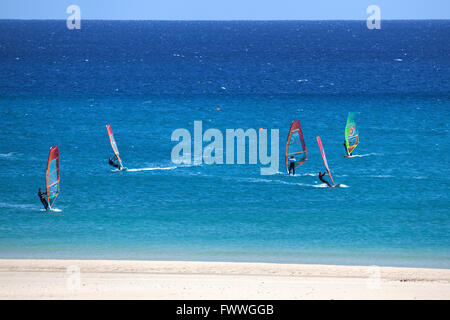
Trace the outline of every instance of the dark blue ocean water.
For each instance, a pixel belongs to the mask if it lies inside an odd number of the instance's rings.
[[[0,21],[0,258],[61,258],[250,261],[450,267],[449,121],[450,117],[450,21],[385,21],[381,30],[367,30],[364,21],[280,22],[171,22],[83,21],[81,30],[67,31],[65,21]],[[171,162],[172,132],[178,128],[186,128],[193,134],[193,122],[202,121],[204,129],[279,129],[280,174],[260,176],[260,165],[176,165]],[[60,147],[61,193],[54,206],[61,212],[44,213],[36,193],[38,187],[44,187],[47,156],[52,144]],[[297,169],[297,177],[287,177],[284,173],[285,142],[291,121],[301,120],[308,151],[308,161]],[[343,157],[344,128],[348,111],[359,111],[358,122],[360,143],[355,152],[359,157],[348,159]],[[335,182],[345,184],[346,188],[322,188],[316,174],[324,167],[315,139],[321,135]],[[105,127],[108,123],[112,125],[125,166],[136,171],[112,172],[106,161],[112,153]]]

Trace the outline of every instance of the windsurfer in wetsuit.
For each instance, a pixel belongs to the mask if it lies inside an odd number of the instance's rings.
[[[294,177],[295,175],[295,164],[296,160],[293,155],[289,159],[289,176],[292,170]]]
[[[332,187],[330,183],[326,180],[323,178],[326,174],[326,172],[323,173],[319,172],[319,178],[320,180],[328,185],[328,187]]]
[[[117,158],[115,156],[115,160],[114,160],[111,158],[109,158],[109,165],[110,165],[119,169],[119,170],[121,169],[119,164],[116,164],[115,162]]]
[[[38,193],[38,195],[46,211],[48,207],[48,203],[44,196],[45,195],[47,194],[45,193],[43,193],[41,189],[42,188],[39,188]]]

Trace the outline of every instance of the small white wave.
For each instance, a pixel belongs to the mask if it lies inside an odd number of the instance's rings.
[[[328,188],[328,185],[324,183],[321,184],[313,185],[313,187],[320,188]],[[333,187],[338,187],[347,188],[350,186],[343,184],[337,184]]]
[[[35,208],[35,206],[27,204],[23,204],[5,203],[0,203],[0,207],[4,208],[8,208],[25,209],[31,209]]]
[[[376,155],[380,155],[376,153],[370,153],[368,154],[360,154],[352,155],[351,158],[354,157],[364,157]]]
[[[311,173],[297,174],[297,173],[294,175],[288,175],[286,174],[284,175],[290,178],[303,178],[309,176],[313,177],[317,177],[318,175],[318,173],[310,174]]]
[[[296,182],[288,182],[280,180],[270,180],[272,181],[268,181],[271,182],[280,184],[293,185],[300,186],[311,187],[315,187],[316,185],[302,183]]]
[[[13,158],[15,153],[17,152],[8,152],[10,153],[0,154],[0,158]]]
[[[311,187],[315,187],[315,185],[302,183],[296,182],[290,182],[282,180],[275,179],[273,180],[269,179],[257,178],[241,178],[237,180],[241,182],[260,183],[265,183],[278,184],[291,185],[300,186]]]
[[[271,183],[278,182],[278,180],[274,180],[259,178],[237,178],[237,181],[244,182],[261,183],[259,182],[267,183]],[[230,179],[225,179],[228,180]]]
[[[203,162],[201,163],[192,163],[188,164],[184,163],[176,164],[176,167],[180,168],[185,167],[196,167],[203,166],[204,163]]]
[[[322,184],[312,185],[313,187],[318,188],[328,188],[328,185],[324,183]]]
[[[317,173],[297,173],[297,171],[295,175],[288,175],[288,173],[286,172],[277,172],[276,174],[278,175],[294,177],[298,177],[311,176],[316,176],[319,174]]]
[[[48,214],[55,213],[61,213],[62,211],[62,209],[54,208],[49,209],[51,210],[47,210],[42,208],[38,211],[48,213]]]
[[[127,169],[127,171],[132,172],[148,171],[161,170],[172,170],[178,168],[174,166],[172,167],[157,167],[141,168]]]
[[[340,185],[336,185],[336,187],[349,188],[349,186],[344,184],[338,184]]]
[[[367,177],[380,178],[391,178],[394,176],[390,175],[370,175]]]

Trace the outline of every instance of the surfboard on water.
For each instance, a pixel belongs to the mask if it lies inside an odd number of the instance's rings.
[[[331,175],[330,170],[328,165],[327,160],[324,149],[322,143],[321,139],[318,135],[316,138],[318,143],[321,154],[321,155],[323,159],[324,164],[329,176],[332,182],[334,186],[335,184]]]
[[[47,200],[50,210],[59,194],[60,190],[60,185],[59,162],[59,151],[58,146],[54,146],[50,148],[46,172],[46,192]]]
[[[302,131],[301,126],[299,120],[295,120],[291,124],[286,144],[286,156],[285,154],[286,170],[289,174],[289,157],[294,156],[296,160],[295,163],[295,168],[296,168],[303,164],[307,159],[307,151]]]
[[[124,167],[122,163],[117,145],[115,138],[110,125],[106,125],[106,126],[110,143],[121,168],[122,170]]]
[[[352,153],[359,143],[359,135],[358,131],[356,127],[356,123],[355,119],[357,113],[353,112],[349,112],[348,114],[347,121],[345,129],[345,142],[347,149],[350,154]],[[352,157],[350,156],[346,155],[348,156],[346,157]]]

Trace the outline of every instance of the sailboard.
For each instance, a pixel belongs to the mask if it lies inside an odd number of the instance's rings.
[[[345,143],[349,154],[351,154],[357,146],[359,142],[359,135],[358,131],[356,127],[356,123],[355,118],[357,113],[353,112],[349,112],[348,114],[347,121],[345,129]]]
[[[286,167],[286,171],[289,172],[289,158],[294,155],[295,158],[295,168],[296,168],[303,164],[307,159],[307,151],[302,131],[301,125],[299,120],[295,120],[291,124],[286,144],[286,153],[285,157]]]
[[[331,175],[330,170],[328,165],[327,160],[324,149],[322,143],[321,139],[318,135],[316,138],[318,143],[322,158],[327,171],[334,186],[335,184]]]
[[[110,142],[113,150],[121,168],[123,168],[123,166],[119,153],[116,141],[110,125],[109,124],[107,125],[106,126]]]
[[[50,148],[46,172],[46,194],[49,207],[51,209],[55,201],[59,194],[60,190],[59,158],[59,151],[58,146],[54,146]]]

